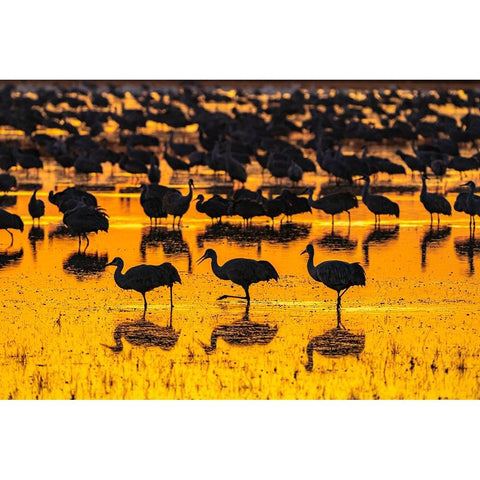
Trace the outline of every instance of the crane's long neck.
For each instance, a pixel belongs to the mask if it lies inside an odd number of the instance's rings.
[[[427,191],[426,183],[426,179],[422,177],[422,187],[420,196],[421,200],[426,195]]]
[[[120,288],[124,288],[124,275],[122,274],[122,270],[124,266],[124,264],[122,260],[116,267],[114,274],[114,279],[116,283]]]
[[[204,200],[205,199],[202,198],[198,199],[196,204],[196,208],[198,212],[204,213],[204,211],[203,204]]]
[[[192,183],[189,183],[189,192],[187,196],[185,197],[188,202],[190,203],[191,200],[193,195],[193,187]]]
[[[369,195],[369,189],[370,181],[368,178],[365,182],[362,192],[362,200],[365,202]]]
[[[315,267],[314,264],[314,252],[312,251],[310,252],[308,252],[308,258],[307,265],[307,269],[310,275],[314,280],[318,280]]]
[[[211,260],[211,264],[213,273],[219,278],[221,279],[228,280],[228,278],[224,275],[223,268],[218,264],[217,259],[217,255],[215,251],[212,255]]]

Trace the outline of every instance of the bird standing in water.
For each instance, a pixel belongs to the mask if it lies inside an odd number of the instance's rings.
[[[217,299],[234,298],[246,299],[249,305],[250,301],[249,288],[251,284],[272,279],[277,281],[279,277],[277,272],[271,263],[267,261],[258,261],[250,259],[240,258],[231,259],[222,266],[218,265],[217,258],[217,253],[212,249],[207,249],[204,254],[197,262],[199,264],[207,259],[211,259],[212,269],[213,273],[219,278],[223,280],[229,280],[236,284],[241,286],[245,291],[245,297],[228,295],[223,295]]]
[[[131,268],[123,274],[124,261],[120,257],[116,257],[105,266],[116,266],[114,277],[116,284],[121,288],[127,290],[132,289],[142,294],[144,301],[144,307],[143,318],[144,320],[147,308],[147,302],[145,293],[161,286],[168,286],[170,289],[170,300],[171,308],[173,308],[172,290],[174,283],[182,283],[177,269],[172,264],[168,262],[158,265],[138,265]]]
[[[36,193],[41,188],[36,187],[29,202],[28,207],[29,212],[32,219],[32,223],[34,223],[35,217],[38,221],[38,225],[40,225],[40,217],[44,216],[45,210],[45,203],[41,200],[36,198]]]
[[[335,260],[325,261],[315,266],[313,262],[314,254],[314,247],[310,243],[301,254],[308,254],[307,268],[310,275],[313,279],[322,283],[329,288],[337,291],[337,326],[341,325],[340,318],[341,298],[351,286],[359,285],[364,286],[366,282],[365,272],[362,266],[358,263],[351,263]]]

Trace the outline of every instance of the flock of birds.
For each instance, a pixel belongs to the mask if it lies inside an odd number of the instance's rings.
[[[297,90],[285,94],[237,89],[232,93],[193,85],[161,90],[139,85],[128,92],[117,86],[86,83],[70,87],[37,86],[30,93],[7,84],[0,88],[0,126],[8,132],[21,132],[22,143],[15,136],[0,142],[0,191],[8,192],[18,187],[18,180],[13,173],[23,173],[26,181],[32,169],[38,171],[51,164],[85,178],[104,173],[104,165],[110,163],[112,179],[115,171],[130,176],[138,186],[140,204],[151,225],[171,216],[173,226],[179,226],[194,200],[197,211],[220,223],[225,217],[240,216],[247,230],[255,217],[268,217],[274,226],[275,219],[291,221],[294,215],[320,210],[332,217],[346,212],[350,223],[350,211],[359,205],[353,190],[356,180],[364,182],[360,200],[374,216],[376,226],[384,215],[400,216],[399,205],[386,196],[372,193],[372,181],[380,174],[390,177],[420,172],[422,181],[420,201],[433,222],[433,215],[452,215],[452,206],[444,195],[427,191],[427,179],[432,176],[440,179],[454,170],[462,174],[480,168],[480,151],[476,145],[480,137],[479,92],[473,89],[460,92],[446,90],[403,92],[394,88],[361,92]],[[79,252],[83,239],[89,245],[89,233],[109,230],[109,216],[88,188],[68,187],[61,191],[49,191],[48,201],[57,207],[69,232],[78,238]],[[108,264],[115,267],[114,279],[119,288],[141,292],[144,302],[143,319],[147,309],[146,293],[161,286],[169,286],[171,308],[173,304],[173,285],[181,282],[179,273],[171,263],[135,266],[123,273],[124,261],[117,256]],[[249,286],[261,281],[278,280],[279,276],[272,263],[242,258],[231,259],[220,267],[214,249],[207,249],[199,261],[210,260],[214,275],[242,287],[245,293],[244,299],[250,304]],[[360,264],[331,260],[313,265],[314,250],[311,244],[303,251],[308,255],[307,270],[312,278],[337,292],[337,312],[343,296],[350,287],[366,283],[365,271]],[[475,230],[475,216],[480,216],[480,196],[475,195],[475,183],[470,180],[463,184],[469,190],[458,194],[453,209],[469,214],[471,231]],[[194,170],[210,175],[213,185],[227,182],[232,188],[231,195],[194,196]],[[250,190],[244,186],[254,168],[260,168],[263,180],[267,172],[281,191],[277,196],[264,196],[264,189]],[[330,177],[335,192],[314,199],[315,189],[306,182],[305,174],[317,175],[320,170]],[[188,175],[188,192],[184,195],[180,190],[162,184],[161,161],[175,175]],[[413,154],[400,149],[395,150],[400,163],[369,153],[371,144],[409,145]],[[11,229],[23,231],[24,223],[19,215],[0,209],[0,229],[5,229],[14,241]],[[37,197],[37,185],[28,204],[29,216],[38,223],[45,212],[45,203]],[[148,121],[163,125],[169,135],[144,133]],[[463,115],[442,113],[447,106],[465,110]],[[359,154],[344,154],[345,146],[354,144]],[[461,154],[469,145],[477,150],[473,155]]]

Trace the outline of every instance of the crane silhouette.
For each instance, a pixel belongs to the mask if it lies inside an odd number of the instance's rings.
[[[15,229],[19,230],[23,233],[24,225],[22,219],[17,214],[13,214],[5,210],[0,208],[0,229],[5,229],[9,234],[11,238],[11,242],[10,246],[12,246],[14,241],[13,235],[9,229]]]
[[[465,212],[470,215],[470,222],[469,224],[471,230],[473,226],[473,232],[475,229],[475,215],[480,216],[480,197],[474,194],[476,186],[473,181],[469,181],[461,186],[468,186],[470,190],[467,195],[465,201]]]
[[[63,218],[63,222],[68,228],[71,233],[76,236],[78,235],[79,245],[79,251],[81,246],[81,238],[84,237],[87,242],[85,249],[86,250],[89,244],[88,233],[102,231],[108,232],[109,225],[108,216],[102,207],[92,207],[85,204],[81,199],[74,208],[65,212]]]
[[[192,199],[193,193],[194,183],[191,178],[188,183],[189,187],[189,193],[185,196],[181,195],[181,193],[175,190],[170,189],[164,193],[162,204],[164,209],[167,215],[173,215],[173,221],[172,225],[175,226],[175,220],[178,216],[178,227],[180,227],[180,223],[183,216],[188,210]]]
[[[308,253],[307,269],[310,275],[314,280],[322,283],[329,288],[337,291],[337,314],[339,315],[341,304],[341,298],[351,286],[359,285],[363,286],[367,283],[364,269],[359,263],[351,263],[335,260],[324,261],[316,266],[314,264],[314,247],[310,243],[301,254]]]
[[[336,193],[322,197],[316,200],[313,200],[313,188],[309,188],[307,191],[309,195],[308,199],[308,203],[310,207],[321,210],[332,216],[332,230],[334,225],[334,215],[347,211],[350,225],[351,220],[350,209],[359,207],[357,199],[353,194],[345,192]]]
[[[452,209],[450,204],[446,198],[439,194],[433,193],[428,193],[427,190],[426,183],[427,175],[423,172],[422,179],[422,187],[420,197],[421,202],[424,206],[426,210],[430,213],[431,221],[431,225],[433,222],[433,213],[437,213],[437,224],[441,223],[440,222],[439,214],[451,215]]]
[[[36,187],[32,195],[28,204],[28,208],[30,215],[32,218],[32,223],[34,223],[35,217],[38,221],[38,226],[40,223],[40,218],[44,215],[45,211],[45,203],[41,200],[36,198],[36,194],[40,187]]]
[[[121,288],[125,290],[134,290],[142,294],[144,302],[143,320],[144,320],[147,308],[146,292],[150,291],[161,286],[168,286],[170,289],[170,305],[173,309],[173,294],[172,292],[174,283],[182,283],[177,269],[172,264],[168,262],[158,265],[138,265],[131,268],[124,273],[122,273],[124,262],[120,257],[115,257],[112,261],[104,266],[116,266],[114,277],[116,284]]]
[[[235,284],[240,285],[245,291],[245,297],[228,295],[223,295],[216,300],[221,300],[227,298],[235,298],[246,299],[249,305],[250,299],[249,288],[252,284],[273,279],[277,281],[279,277],[278,273],[270,262],[266,261],[259,261],[243,258],[237,258],[227,261],[223,266],[219,266],[217,260],[217,254],[214,250],[209,248],[197,262],[199,264],[207,259],[211,259],[212,271],[219,279],[232,281]]]
[[[365,182],[362,193],[362,198],[363,202],[367,207],[375,216],[375,224],[380,223],[380,215],[393,215],[398,218],[399,216],[399,208],[398,204],[392,201],[385,196],[377,195],[372,195],[369,193],[370,179],[367,175],[362,177]]]

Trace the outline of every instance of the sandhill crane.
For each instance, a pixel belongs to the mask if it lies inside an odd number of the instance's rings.
[[[347,211],[349,221],[349,225],[351,221],[350,209],[359,207],[357,199],[353,194],[346,192],[335,193],[330,195],[325,196],[316,200],[313,200],[313,187],[307,190],[309,194],[308,201],[309,206],[316,209],[319,209],[332,216],[332,230],[334,225],[334,215]]]
[[[81,246],[81,239],[82,235],[86,239],[87,243],[85,250],[87,249],[89,244],[88,233],[102,231],[108,232],[109,225],[108,216],[102,207],[92,207],[87,205],[81,200],[73,209],[66,211],[63,217],[63,222],[68,228],[73,235],[78,235],[79,245],[79,251]]]
[[[313,261],[314,257],[314,247],[310,243],[301,254],[308,253],[307,269],[310,275],[314,280],[322,283],[329,288],[337,291],[337,312],[340,311],[342,297],[350,287],[357,285],[365,286],[366,281],[365,272],[362,266],[358,263],[351,263],[335,260],[325,261],[315,266]]]
[[[272,279],[277,281],[279,277],[277,272],[271,263],[267,261],[259,261],[243,258],[237,258],[229,260],[222,266],[218,265],[217,258],[217,253],[212,249],[207,249],[204,254],[197,262],[199,264],[207,259],[211,259],[212,272],[219,278],[223,280],[229,280],[243,288],[245,292],[246,297],[227,295],[223,295],[217,299],[234,298],[246,299],[249,305],[250,299],[249,289],[250,285],[263,281],[268,281]]]
[[[434,193],[428,193],[427,190],[426,183],[427,175],[424,173],[422,176],[422,188],[420,196],[420,201],[424,206],[426,210],[430,213],[431,219],[431,225],[433,222],[433,213],[437,213],[437,225],[440,221],[439,218],[439,214],[451,215],[452,209],[450,203],[442,195]]]
[[[73,187],[67,187],[64,191],[58,192],[54,194],[53,191],[50,191],[48,197],[49,202],[57,206],[61,213],[66,213],[67,211],[72,209],[81,201],[85,204],[92,207],[97,207],[97,201],[96,197],[92,194],[77,188]]]
[[[370,179],[368,176],[364,176],[363,178],[365,182],[362,193],[362,198],[363,202],[367,207],[375,216],[375,224],[377,224],[377,216],[378,218],[378,223],[380,223],[380,215],[393,215],[398,218],[399,216],[399,208],[398,204],[392,201],[385,196],[377,195],[371,195],[369,192]]]
[[[150,291],[161,286],[168,286],[170,289],[170,305],[173,309],[173,294],[172,292],[174,283],[182,283],[177,269],[172,264],[168,262],[158,265],[147,265],[143,264],[132,267],[123,274],[124,261],[120,257],[116,257],[105,266],[116,266],[114,277],[116,284],[121,288],[125,290],[134,290],[142,294],[144,302],[143,320],[145,316],[147,308],[146,292]]]
[[[8,232],[11,237],[11,242],[10,246],[12,246],[14,241],[13,234],[8,229],[17,229],[23,232],[24,226],[22,219],[17,215],[0,208],[0,229],[4,229]]]
[[[180,227],[180,223],[183,216],[188,210],[192,199],[193,193],[194,183],[191,178],[188,183],[189,187],[189,193],[185,196],[181,195],[181,193],[173,189],[169,189],[164,195],[162,204],[164,209],[167,215],[173,215],[173,221],[172,225],[175,226],[175,220],[178,216],[178,227]]]
[[[32,222],[33,224],[36,217],[38,220],[38,225],[40,222],[40,217],[44,216],[45,210],[45,203],[41,200],[36,198],[36,195],[40,187],[36,187],[32,195],[28,204],[28,208],[30,215],[32,218]]]
[[[466,206],[465,212],[470,215],[470,229],[473,225],[473,230],[475,230],[475,215],[480,216],[480,198],[474,194],[476,186],[473,180],[461,185],[463,186],[469,186],[470,190],[466,198],[465,206]]]
[[[182,156],[186,156],[190,154],[196,150],[195,146],[192,145],[188,143],[176,142],[174,140],[174,133],[172,130],[170,133],[169,140],[168,144],[172,150],[176,155]]]
[[[205,200],[204,196],[201,194],[196,197],[197,202],[196,205],[196,210],[201,213],[204,213],[211,218],[213,223],[213,219],[218,219],[219,222],[221,222],[223,216],[228,216],[231,202],[216,194],[206,201]]]

